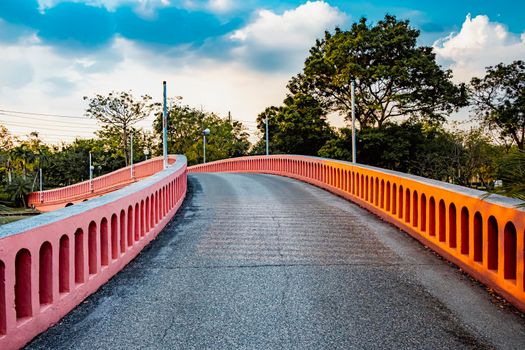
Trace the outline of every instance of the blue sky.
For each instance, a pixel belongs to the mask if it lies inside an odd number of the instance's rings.
[[[210,1],[158,1],[94,0],[76,1],[54,0],[1,0],[0,5],[0,16],[5,22],[2,28],[11,35],[2,35],[2,40],[13,41],[33,30],[44,43],[73,50],[96,50],[110,44],[117,35],[152,46],[159,45],[171,46],[186,44],[196,47],[202,46],[206,40],[218,40],[227,33],[241,28],[253,18],[253,13],[259,9],[269,9],[277,13],[291,10],[304,3],[304,1],[263,1],[259,0],[233,1],[214,1],[218,4],[222,3],[224,8],[209,6]],[[493,20],[505,25],[509,31],[518,34],[525,32],[525,19],[518,14],[525,14],[525,1],[448,0],[436,1],[407,0],[403,1],[349,1],[334,0],[326,2],[349,15],[349,20],[346,24],[363,16],[375,22],[387,13],[411,20],[412,24],[421,30],[423,35],[422,44],[432,44],[432,39],[442,34],[459,30],[468,12],[474,17],[478,15],[486,15]]]
[[[85,107],[81,96],[125,89],[160,97],[158,89],[162,80],[168,80],[171,94],[183,96],[184,102],[224,114],[230,109],[238,119],[253,121],[257,113],[269,104],[278,104],[283,100],[287,80],[300,70],[308,49],[323,32],[338,26],[345,28],[364,15],[374,23],[388,13],[411,21],[412,25],[421,30],[420,44],[434,46],[440,63],[446,68],[453,69],[456,81],[465,81],[481,72],[485,66],[525,57],[525,1],[446,0],[442,1],[351,1],[329,0],[325,1],[197,0],[0,0],[0,109],[50,113],[82,115]],[[20,127],[17,119],[2,115],[0,121],[9,123],[16,134],[28,133],[29,129]],[[47,132],[50,140],[65,139],[75,131],[66,130],[60,133]]]

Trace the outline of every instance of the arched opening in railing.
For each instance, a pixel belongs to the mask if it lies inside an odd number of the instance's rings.
[[[41,305],[46,305],[52,303],[53,299],[53,295],[52,266],[53,263],[52,258],[52,247],[50,243],[46,241],[41,246],[39,253],[39,300]]]
[[[416,192],[415,190],[413,193],[413,201],[412,205],[413,209],[412,220],[412,225],[417,228],[418,227],[419,211],[418,213],[419,207],[418,199],[419,199],[417,190]]]
[[[150,226],[152,229],[155,225],[155,204],[154,194],[153,194],[149,197],[150,201]]]
[[[31,296],[32,292],[31,277],[31,255],[28,249],[22,249],[16,254],[15,265],[15,310],[17,319],[19,319],[32,316],[32,303]]]
[[[403,186],[401,185],[400,184],[399,189],[398,202],[399,200],[398,207],[398,217],[401,218],[403,217],[403,203],[404,193]]]
[[[135,213],[134,222],[134,242],[135,242],[139,241],[140,237],[140,224],[141,226],[140,219],[140,212],[139,205],[137,202],[135,205],[134,215]]]
[[[457,239],[456,230],[457,226],[456,213],[456,208],[455,206],[452,202],[449,206],[449,247],[454,248],[456,248],[457,244]]]
[[[150,198],[149,195],[146,199],[145,204],[145,231],[148,232],[149,232],[151,226],[150,225]]]
[[[461,211],[461,243],[460,241],[461,249],[461,253],[469,256],[470,246],[469,240],[470,242],[469,235],[470,230],[469,227],[469,212],[467,208],[463,207]]]
[[[474,261],[481,263],[483,262],[483,226],[482,217],[480,213],[476,212],[474,216],[473,234],[474,254]]]
[[[69,239],[68,235],[64,234],[60,239],[59,246],[59,293],[66,293],[70,291],[70,279],[69,275],[70,273],[70,254]]]
[[[75,259],[75,283],[79,284],[84,283],[84,245],[83,230],[79,228],[75,233],[74,238],[75,236],[75,245],[74,249]]]
[[[411,193],[409,188],[406,189],[405,198],[405,221],[406,223],[410,223],[410,218],[411,200]]]
[[[365,181],[364,190],[365,192],[364,197],[365,201],[369,202],[369,179],[368,175],[366,176],[365,177]]]
[[[381,190],[379,186],[379,179],[377,176],[375,179],[375,192],[374,190],[375,198],[375,206],[379,206],[380,205],[379,196],[381,192],[380,192]]]
[[[439,209],[438,207],[439,213],[439,218],[438,216],[439,224],[439,237],[438,237],[440,242],[446,242],[446,207],[444,201],[441,199],[439,202]]]
[[[120,236],[120,248],[122,254],[126,251],[126,218],[125,211],[121,209],[120,216],[120,228],[119,232]]]
[[[431,236],[435,236],[436,234],[436,208],[435,201],[434,197],[431,196],[429,202],[429,235]]]
[[[392,215],[396,215],[397,209],[397,184],[395,183],[393,183],[392,190],[392,203],[391,207],[392,211],[391,210]]]
[[[490,216],[488,222],[488,228],[487,226],[488,232],[487,240],[488,254],[488,259],[487,263],[488,265],[488,269],[494,270],[498,271],[498,247],[499,243],[498,236],[498,224],[496,219],[494,216]]]
[[[140,237],[144,237],[146,231],[145,226],[145,205],[144,200],[141,200],[140,207]]]
[[[161,199],[159,198],[160,196],[161,191],[159,190],[155,192],[155,200],[156,206],[155,204],[156,210],[156,225],[160,220],[161,214],[160,210],[161,206]]]
[[[385,208],[384,204],[385,190],[385,182],[382,178],[381,183],[381,190],[380,205],[381,209],[383,209]]]
[[[111,219],[111,258],[114,260],[118,258],[118,222],[117,216],[116,214],[112,214]]]
[[[390,181],[387,181],[386,190],[386,211],[389,212],[390,212],[391,208],[391,188]]]
[[[427,228],[427,201],[426,196],[427,195],[423,194],[421,196],[421,224],[420,224],[422,233],[423,232],[426,232]]]
[[[504,265],[504,279],[514,280],[515,283],[517,272],[517,235],[515,226],[512,222],[508,222],[505,226],[504,231],[504,259],[503,263]]]
[[[108,226],[108,222],[106,218],[105,217],[101,220],[100,227],[100,252],[101,266],[108,266],[109,264],[109,247]]]
[[[88,270],[90,275],[97,273],[97,226],[95,222],[91,221],[89,225],[88,234]]]
[[[4,262],[0,259],[0,336],[5,335],[6,333],[6,323],[7,325],[6,318],[6,285],[5,280],[6,276],[5,271],[5,266]]]
[[[127,246],[130,247],[133,245],[133,208],[130,204],[128,207],[127,218],[128,218],[127,223]]]

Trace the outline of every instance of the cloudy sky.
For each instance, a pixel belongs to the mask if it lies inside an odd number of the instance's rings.
[[[184,103],[223,115],[231,111],[235,119],[246,121],[249,128],[253,128],[256,115],[266,106],[280,104],[285,96],[287,79],[300,71],[308,50],[323,32],[339,26],[344,29],[363,16],[375,22],[388,13],[407,19],[421,31],[420,44],[433,46],[443,67],[453,69],[455,82],[467,81],[473,76],[482,74],[486,66],[525,58],[525,1],[507,0],[400,1],[368,0],[341,1],[209,0],[0,0],[0,121],[16,135],[22,135],[36,129],[48,142],[69,141],[75,136],[89,136],[97,125],[83,116],[86,105],[81,97],[118,90],[131,90],[137,95],[147,93],[160,101],[163,80],[168,81],[168,96],[182,96]],[[141,124],[148,127],[152,120],[146,120]],[[35,114],[20,114],[15,112],[29,112]],[[336,126],[342,122],[334,119]]]

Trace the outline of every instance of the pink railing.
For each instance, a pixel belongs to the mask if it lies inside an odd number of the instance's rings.
[[[162,171],[157,160],[152,161],[144,174],[157,170],[156,174],[122,189],[90,201],[0,227],[0,349],[13,349],[21,347],[38,334],[54,324],[89,295],[94,292],[140,253],[143,247],[156,237],[173,216],[180,206],[186,194],[186,157],[177,155],[177,160],[172,156],[172,165]],[[103,180],[99,180],[102,186],[109,186]],[[78,190],[69,188],[64,193]],[[118,177],[113,175],[111,182]]]
[[[53,204],[77,201],[106,193],[122,187],[154,174],[163,169],[163,160],[160,156],[149,160],[138,163],[133,166],[133,177],[131,173],[130,165],[110,173],[93,179],[91,188],[89,180],[65,187],[39,192],[33,192],[29,194],[28,203],[31,206],[39,207]],[[175,157],[168,157],[168,163],[171,164],[175,162]]]

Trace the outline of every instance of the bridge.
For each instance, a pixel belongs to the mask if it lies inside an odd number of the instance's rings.
[[[518,202],[498,195],[482,199],[483,192],[382,169],[321,158],[294,156],[245,157],[186,168],[185,157],[177,156],[169,167],[117,191],[26,220],[0,227],[0,348],[19,348],[33,339],[28,348],[236,348],[408,348],[521,348],[525,342],[525,321],[498,297],[487,292],[474,278],[510,301],[517,308],[525,312],[525,211],[516,208]]]

